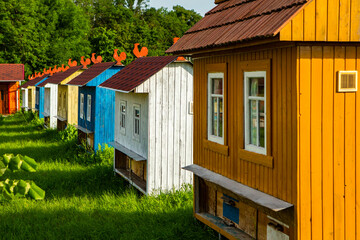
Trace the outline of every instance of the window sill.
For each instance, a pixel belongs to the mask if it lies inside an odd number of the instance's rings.
[[[229,147],[225,145],[223,145],[210,141],[204,138],[203,143],[204,148],[214,152],[216,152],[225,156],[229,156]]]
[[[270,168],[273,168],[273,156],[269,156],[256,153],[248,151],[243,149],[239,149],[238,151],[239,157],[240,159],[244,160],[257,164]]]

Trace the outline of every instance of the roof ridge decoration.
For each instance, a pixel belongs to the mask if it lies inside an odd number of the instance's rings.
[[[127,56],[125,52],[121,52],[119,57],[118,53],[118,49],[114,49],[114,52],[113,57],[116,61],[116,64],[114,65],[119,66],[123,66],[122,61],[124,61],[125,60]]]
[[[187,34],[194,33],[206,30],[211,29],[217,28],[233,24],[239,22],[241,22],[255,18],[266,15],[268,15],[275,12],[279,12],[283,10],[292,8],[295,6],[302,5],[308,2],[310,0],[303,0],[284,6],[257,14],[253,15],[243,18],[233,21],[228,22],[221,24],[208,27],[199,29],[197,30],[190,31],[191,29],[184,34],[185,35]],[[250,0],[245,2],[244,2],[241,4],[234,5],[233,7],[236,6],[251,2],[252,2],[256,0]],[[214,13],[223,11],[230,8],[231,7],[229,7],[221,10],[219,10],[215,12]]]
[[[95,54],[97,53],[92,53],[91,61],[95,64],[103,62],[102,61],[102,58],[99,54],[95,59]]]
[[[178,61],[187,61],[184,57],[180,56],[175,60]],[[177,43],[176,42],[180,39],[179,37],[175,37],[174,39],[173,37],[173,45]]]
[[[145,57],[148,55],[148,51],[147,47],[142,47],[140,51],[140,53],[138,48],[139,44],[140,43],[136,43],[135,42],[133,51],[134,55],[138,58]]]
[[[68,61],[69,68],[70,67],[78,66],[77,65],[77,61],[73,60],[75,61],[70,61],[72,60],[71,57]]]
[[[87,69],[87,65],[91,64],[90,58],[87,58],[84,62],[84,56],[82,56],[80,62],[83,66],[83,69]]]

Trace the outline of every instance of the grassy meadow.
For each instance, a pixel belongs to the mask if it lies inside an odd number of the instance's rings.
[[[189,187],[185,187],[181,190],[157,196],[144,196],[140,194],[119,177],[113,175],[111,160],[92,163],[92,159],[80,159],[93,156],[77,153],[80,151],[73,141],[64,141],[59,138],[59,133],[53,130],[43,130],[36,122],[29,120],[27,116],[19,114],[0,119],[0,154],[9,153],[27,155],[33,158],[40,164],[36,173],[28,173],[20,171],[15,173],[7,172],[0,180],[8,178],[15,179],[34,180],[38,186],[46,191],[46,197],[44,201],[36,201],[28,199],[16,199],[12,201],[0,203],[0,239],[127,239],[216,239],[216,235],[211,230],[195,220],[192,215],[193,194]]]

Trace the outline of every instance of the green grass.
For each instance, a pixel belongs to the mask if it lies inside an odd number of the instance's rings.
[[[0,119],[0,154],[9,153],[28,155],[38,161],[39,167],[36,173],[17,172],[13,173],[7,172],[0,180],[5,178],[34,180],[36,184],[46,191],[46,199],[42,201],[35,201],[27,199],[17,199],[10,202],[0,203],[0,239],[127,239],[216,239],[214,232],[193,219],[192,212],[193,196],[190,188],[186,187],[173,193],[147,197],[140,194],[119,177],[114,176],[111,164],[85,165],[72,162],[67,151],[75,148],[69,143],[57,140],[57,133],[52,130],[43,130],[33,124],[27,124],[21,113],[16,115]]]

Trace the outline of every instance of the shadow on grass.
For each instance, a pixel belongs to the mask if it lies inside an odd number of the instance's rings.
[[[22,141],[35,141],[44,140],[42,141],[47,142],[49,141],[48,136],[51,135],[47,131],[39,132],[34,132],[24,131],[20,130],[22,131],[13,131],[14,132],[18,132],[18,134],[13,134],[10,136],[4,136],[0,135],[0,144],[3,143],[8,143]],[[5,131],[8,133],[12,131],[7,130]],[[54,139],[50,139],[50,141],[54,141]]]
[[[192,208],[187,208],[177,209],[164,212],[135,211],[129,212],[117,208],[107,209],[98,208],[82,211],[70,207],[67,209],[34,209],[11,213],[6,213],[0,212],[0,235],[5,239],[122,239],[126,240],[161,239],[216,239],[213,235],[192,217]]]

